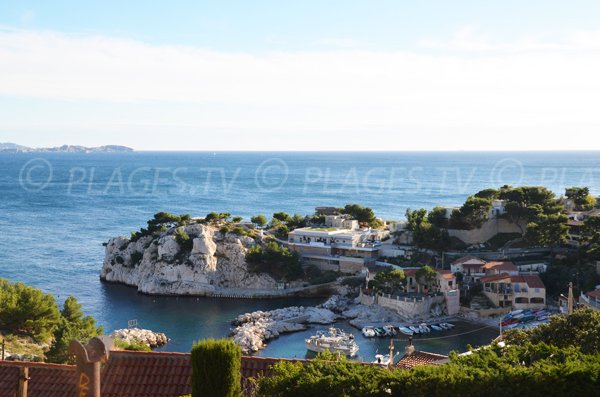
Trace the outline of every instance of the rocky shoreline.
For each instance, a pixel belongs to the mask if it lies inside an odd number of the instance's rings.
[[[328,309],[320,307],[298,307],[294,306],[265,312],[261,311],[239,315],[232,323],[235,327],[232,332],[233,340],[241,347],[244,354],[255,353],[266,347],[265,342],[282,334],[300,331],[308,328],[308,324],[333,324],[339,317],[332,311]]]
[[[268,311],[258,311],[239,315],[232,323],[234,327],[231,334],[235,342],[241,347],[244,354],[250,354],[258,352],[266,347],[266,342],[283,334],[307,330],[310,324],[333,324],[340,320],[348,320],[349,324],[360,330],[366,326],[382,326],[390,324],[396,325],[405,324],[414,324],[416,320],[405,318],[393,310],[376,305],[368,306],[362,304],[356,299],[335,294],[322,304],[315,307],[289,307]]]

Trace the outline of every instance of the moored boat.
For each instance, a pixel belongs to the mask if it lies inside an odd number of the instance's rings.
[[[331,327],[328,333],[321,331],[307,339],[305,339],[305,343],[308,350],[319,353],[327,350],[328,351],[345,355],[351,357],[355,356],[359,349],[359,347],[356,343],[352,334],[347,334],[341,330]]]
[[[381,355],[383,354],[376,354],[375,356],[375,360],[371,362],[374,364],[385,366],[389,365],[391,361],[391,358],[389,354]]]
[[[406,335],[412,336],[414,333],[414,331],[409,328],[404,326],[400,326],[399,328],[400,332]]]
[[[362,329],[362,333],[365,337],[369,338],[377,336],[373,327],[365,327],[363,328]]]

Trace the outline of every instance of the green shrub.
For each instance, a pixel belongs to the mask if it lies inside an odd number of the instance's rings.
[[[226,225],[223,226],[219,229],[222,234],[224,235],[228,233],[229,231],[230,233],[230,227]]]
[[[192,397],[203,397],[207,396],[216,397],[237,397],[241,396],[241,351],[240,347],[230,340],[226,339],[217,340],[213,339],[207,339],[197,343],[193,346],[191,354],[192,366]]]
[[[231,230],[232,232],[233,233],[239,236],[243,236],[247,234],[245,229],[241,227],[237,226],[239,227],[235,227]]]
[[[147,345],[143,343],[139,342],[128,342],[122,339],[117,338],[113,340],[115,346],[120,349],[125,350],[131,351],[135,351],[150,352],[151,348]]]
[[[18,335],[28,335],[40,341],[45,341],[49,339],[60,322],[60,314],[59,309],[53,296],[49,294],[44,293],[40,290],[26,285],[22,283],[11,283],[7,280],[0,278],[0,329]]]
[[[192,249],[193,245],[193,241],[190,237],[184,230],[183,228],[179,228],[176,230],[175,237],[177,242],[184,251],[189,251]]]

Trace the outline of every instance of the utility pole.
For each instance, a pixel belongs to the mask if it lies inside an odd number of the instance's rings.
[[[1,360],[4,360],[5,358],[5,340],[3,337],[1,347]]]
[[[390,359],[388,366],[389,369],[393,368],[394,362],[394,350],[393,335],[390,339],[389,351]]]
[[[573,283],[571,282],[569,282],[568,299],[568,315],[574,314],[573,313],[573,307],[574,303],[573,292]]]

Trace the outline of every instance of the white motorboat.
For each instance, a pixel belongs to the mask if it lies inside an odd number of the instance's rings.
[[[455,325],[448,323],[440,323],[439,326],[447,330],[449,330],[455,327],[453,326]]]
[[[425,323],[421,323],[419,327],[422,331],[422,332],[427,333],[431,332],[431,330]]]
[[[355,356],[359,349],[359,347],[356,343],[352,334],[345,334],[342,330],[331,327],[328,333],[321,331],[307,339],[305,339],[305,344],[308,350],[319,353],[321,352],[328,351],[345,355],[351,357]]]
[[[415,333],[409,328],[404,326],[400,326],[399,328],[400,332],[401,332],[406,335],[412,336]]]
[[[362,333],[365,337],[369,338],[377,336],[373,327],[365,327],[363,328],[362,329]]]
[[[376,354],[375,356],[375,360],[371,362],[373,363],[371,364],[378,364],[376,365],[386,366],[390,364],[391,360],[391,358],[389,354],[381,355],[383,354]]]
[[[411,330],[416,334],[419,334],[423,332],[421,330],[420,327],[412,326],[407,327]]]
[[[438,325],[433,324],[429,326],[431,327],[431,329],[435,331],[443,331],[444,329]]]
[[[395,329],[392,325],[388,325],[383,327],[386,332],[386,335],[389,336],[393,336],[397,335],[397,331]]]

